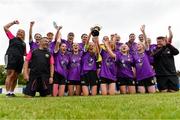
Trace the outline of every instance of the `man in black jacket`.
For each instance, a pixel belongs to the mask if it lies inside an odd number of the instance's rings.
[[[153,57],[154,55],[154,60],[155,64],[154,66],[156,73],[158,88],[160,91],[161,92],[174,92],[179,90],[179,82],[178,78],[176,74],[175,62],[174,61],[174,56],[179,54],[179,51],[175,47],[171,45],[172,35],[172,33],[169,26],[169,29],[170,37],[168,38],[160,36],[161,37],[157,37],[157,48],[154,52]]]

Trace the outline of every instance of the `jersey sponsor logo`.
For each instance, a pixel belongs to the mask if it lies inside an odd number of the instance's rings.
[[[51,56],[49,54],[45,54],[45,57],[48,58]]]
[[[116,61],[110,57],[109,57],[105,59],[107,60],[105,62],[107,66],[109,66],[114,65],[112,64]]]
[[[66,60],[61,60],[60,64],[61,64],[64,69],[67,69],[68,61]]]
[[[122,67],[126,67],[125,60],[121,60],[121,65]]]
[[[167,51],[167,54],[170,54],[170,51]]]
[[[72,59],[71,66],[72,67],[76,67],[80,65],[79,61],[81,60],[79,59]]]
[[[142,67],[143,64],[142,59],[138,59],[138,64],[137,62],[138,66]]]
[[[88,64],[89,66],[93,66],[94,64],[94,59],[90,57],[88,60]]]

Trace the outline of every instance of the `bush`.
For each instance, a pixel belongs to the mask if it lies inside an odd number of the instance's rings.
[[[6,73],[5,66],[4,65],[0,65],[0,85],[3,85],[5,82],[6,77]]]
[[[6,74],[6,70],[4,65],[0,65],[0,85],[4,85],[5,84]],[[27,82],[23,79],[23,75],[21,73],[18,77],[18,84],[20,84],[25,85],[26,83]]]

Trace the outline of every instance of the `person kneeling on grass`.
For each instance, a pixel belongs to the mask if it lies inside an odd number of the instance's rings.
[[[40,96],[44,97],[48,95],[50,95],[49,84],[52,84],[53,80],[54,68],[54,59],[52,55],[50,53],[48,49],[48,38],[44,37],[40,40],[40,43],[39,48],[29,52],[26,58],[24,65],[24,72],[23,70],[24,79],[27,80],[27,84],[25,89],[24,92],[25,96],[28,97],[34,97],[37,91],[40,93]],[[30,69],[30,73],[29,70],[29,63],[31,63]]]
[[[157,86],[160,92],[174,92],[179,91],[179,82],[178,78],[176,74],[176,69],[174,60],[174,56],[179,54],[179,50],[173,46],[171,44],[173,36],[172,34],[171,27],[171,26],[168,27],[169,31],[169,36],[168,38],[161,36],[157,37],[157,47],[154,52],[153,54],[154,60],[154,67],[156,72],[157,82]]]
[[[147,41],[147,38],[145,32],[145,25],[143,25],[142,24],[141,31],[143,34],[145,42],[145,44],[144,44],[141,42],[140,41],[137,45],[137,54],[134,54],[133,56],[135,67],[136,78],[137,82],[138,90],[139,93],[144,93],[146,92],[151,93],[155,93],[155,83],[154,79],[155,73],[150,64],[148,57],[149,45]]]
[[[97,69],[97,65],[96,63],[98,59],[99,52],[97,44],[99,38],[97,36],[92,38],[93,42],[89,42],[91,34],[89,34],[89,36],[87,44],[85,45],[86,50],[83,54],[82,58],[82,62],[81,79],[81,83],[83,96],[93,95],[91,96],[93,96],[97,94],[97,86],[98,82]]]
[[[101,54],[102,58],[100,74],[99,74],[101,82],[101,94],[104,95],[108,95],[106,94],[113,95],[115,94],[115,84],[117,80],[116,76],[117,70],[116,63],[116,59],[111,56],[108,50],[111,50],[114,54],[116,53],[115,48],[115,41],[110,41],[108,36],[104,36],[103,38],[103,42],[106,48],[107,49],[101,49]]]

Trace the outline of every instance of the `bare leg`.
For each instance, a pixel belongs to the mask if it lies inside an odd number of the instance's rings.
[[[84,96],[88,96],[89,95],[89,91],[88,86],[82,86],[83,97]]]
[[[14,90],[17,84],[18,74],[16,71],[14,74],[14,79],[12,83],[12,85],[10,89],[11,92],[14,92]]]
[[[92,90],[91,88],[92,94],[91,93],[92,96],[97,95],[97,85],[92,86]]]
[[[120,93],[122,94],[126,94],[126,86],[124,85],[122,86],[120,86]]]
[[[110,85],[109,83],[109,95],[115,95],[115,83],[111,83]]]
[[[15,70],[7,70],[7,75],[5,83],[6,87],[6,91],[9,92],[13,83],[14,76],[15,72]]]
[[[145,87],[143,86],[138,86],[138,92],[141,93],[145,93]]]
[[[57,84],[53,84],[53,96],[56,97],[58,95],[58,91],[59,85]]]
[[[76,85],[76,88],[75,95],[79,96],[81,93],[81,86],[80,85]]]
[[[136,93],[136,89],[135,86],[128,86],[128,93],[131,94],[135,94]]]
[[[65,85],[60,85],[59,88],[59,96],[64,96],[65,90]]]
[[[156,92],[155,87],[153,84],[152,86],[148,86],[148,87],[147,90],[148,88],[148,93],[155,93]]]
[[[68,85],[68,94],[69,96],[73,96],[74,94],[74,85]]]
[[[107,85],[105,84],[101,84],[101,94],[103,95],[107,95]]]

